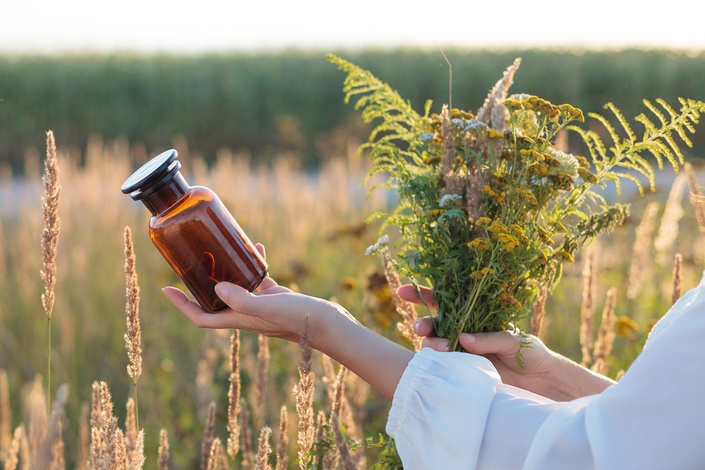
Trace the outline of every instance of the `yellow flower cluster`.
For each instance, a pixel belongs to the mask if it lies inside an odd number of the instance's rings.
[[[489,267],[484,267],[478,270],[473,270],[470,275],[470,278],[478,280],[483,278],[485,276],[494,274],[494,269]]]
[[[485,185],[483,188],[482,193],[495,200],[499,203],[501,204],[505,202],[506,202],[506,200],[505,196],[501,193],[492,189],[489,185]]]
[[[498,233],[497,236],[498,240],[502,242],[504,246],[507,251],[512,251],[519,243],[516,237],[512,236],[507,233]]]
[[[634,320],[630,318],[625,315],[623,315],[618,318],[615,326],[615,330],[618,335],[623,337],[629,336],[635,332],[639,330],[639,326]]]
[[[503,291],[499,294],[498,299],[499,301],[504,304],[509,305],[516,308],[521,308],[522,306],[521,302],[515,299],[512,295],[505,291]]]
[[[489,249],[490,247],[489,241],[487,239],[480,237],[478,237],[467,243],[467,246],[471,249],[481,251]]]

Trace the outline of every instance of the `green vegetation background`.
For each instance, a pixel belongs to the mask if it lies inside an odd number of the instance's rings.
[[[307,167],[315,166],[332,153],[345,153],[343,136],[365,138],[366,132],[353,108],[342,103],[342,73],[324,59],[324,52],[333,52],[367,69],[396,89],[420,111],[426,99],[433,99],[436,109],[449,100],[449,67],[438,49],[373,49],[356,51],[285,51],[266,53],[238,53],[192,56],[116,54],[112,55],[0,56],[0,160],[19,168],[24,150],[29,146],[41,147],[46,129],[53,129],[64,145],[84,147],[90,135],[99,134],[106,139],[121,138],[143,143],[150,154],[169,147],[174,135],[183,135],[193,151],[211,161],[219,147],[246,151],[263,161],[285,152],[299,157]],[[453,106],[473,110],[481,104],[488,90],[516,56],[524,59],[512,91],[539,95],[555,103],[568,102],[586,111],[600,111],[603,104],[612,100],[628,117],[642,112],[641,100],[660,97],[671,103],[681,96],[696,99],[705,99],[705,52],[691,53],[669,50],[582,51],[570,50],[481,50],[453,49],[444,51],[453,66]],[[695,148],[705,148],[705,133],[696,136]]]

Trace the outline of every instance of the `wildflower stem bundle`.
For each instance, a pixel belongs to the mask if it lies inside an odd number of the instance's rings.
[[[601,129],[579,127],[585,118],[582,111],[568,104],[556,105],[536,96],[507,94],[521,60],[508,67],[477,113],[443,106],[439,114],[431,114],[431,101],[425,104],[424,114],[417,113],[396,91],[363,69],[331,54],[328,58],[348,74],[343,85],[347,101],[355,96],[365,122],[375,122],[368,142],[359,151],[369,150],[373,166],[369,176],[383,174],[387,179],[379,186],[396,190],[400,200],[392,212],[372,216],[386,220],[383,227],[396,226],[401,234],[397,245],[400,273],[419,283],[430,283],[437,303],[437,334],[448,339],[452,349],[459,349],[459,333],[505,330],[528,314],[540,288],[552,289],[560,278],[563,262],[573,262],[575,254],[599,235],[610,231],[628,216],[628,205],[608,202],[598,190],[613,182],[619,192],[623,180],[632,181],[643,194],[645,182],[653,191],[655,176],[652,161],[661,168],[665,159],[676,169],[685,160],[673,136],[692,146],[688,137],[705,108],[705,103],[681,98],[679,111],[661,100],[643,102],[657,122],[642,114],[635,119],[645,130],[638,137],[620,111],[612,104],[606,105],[610,118],[594,113],[588,115]],[[579,136],[589,157],[570,154],[558,149],[566,131]],[[607,146],[600,136],[607,136],[612,142]]]

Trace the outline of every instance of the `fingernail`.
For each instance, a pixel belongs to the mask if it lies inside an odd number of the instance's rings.
[[[413,327],[416,334],[418,334],[419,330],[420,322],[420,320],[416,320]]]
[[[227,283],[217,283],[214,289],[217,296],[222,298],[227,292],[228,288]]]
[[[439,350],[446,351],[446,352],[449,351],[449,344],[447,340],[442,340],[438,342],[438,346]]]
[[[464,337],[465,342],[471,344],[476,342],[476,336],[471,334],[466,333],[462,333],[461,336]]]

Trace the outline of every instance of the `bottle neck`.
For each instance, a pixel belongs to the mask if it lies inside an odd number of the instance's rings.
[[[180,172],[177,171],[170,179],[141,198],[144,205],[149,209],[153,216],[156,216],[167,210],[186,194],[190,187]]]

